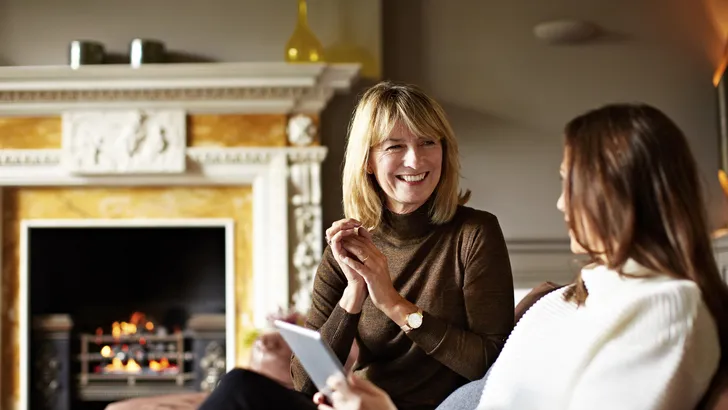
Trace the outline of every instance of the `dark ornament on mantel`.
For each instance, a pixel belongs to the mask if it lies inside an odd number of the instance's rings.
[[[104,45],[96,41],[80,40],[74,40],[69,45],[68,63],[71,68],[78,69],[80,66],[87,65],[103,64],[105,59],[105,50]]]
[[[136,38],[131,41],[129,49],[130,64],[133,68],[137,68],[144,64],[149,64],[162,63],[166,62],[166,48],[163,42],[156,40],[144,39]]]

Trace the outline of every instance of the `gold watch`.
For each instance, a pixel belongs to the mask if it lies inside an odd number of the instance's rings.
[[[408,332],[414,329],[421,327],[423,320],[423,311],[419,308],[418,311],[408,314],[405,318],[405,324],[401,328],[403,331]]]

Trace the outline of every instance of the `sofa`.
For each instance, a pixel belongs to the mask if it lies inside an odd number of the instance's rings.
[[[260,336],[254,344],[249,368],[265,375],[288,387],[292,387],[292,382],[289,371],[291,351],[283,340],[281,336],[274,332],[269,332]],[[105,410],[196,410],[206,397],[207,393],[190,393],[130,399],[110,404]],[[712,384],[698,407],[698,410],[728,410],[728,369],[721,367]],[[515,309],[514,315],[516,323],[530,307],[543,296],[561,286],[548,282],[544,282],[533,289],[519,302]],[[345,365],[345,369],[350,369],[357,356],[358,350],[355,343]]]

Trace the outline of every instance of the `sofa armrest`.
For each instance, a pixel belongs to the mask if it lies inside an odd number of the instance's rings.
[[[517,305],[514,312],[515,316],[514,323],[517,323],[529,308],[545,295],[559,288],[563,287],[563,285],[559,285],[552,282],[544,282],[533,288],[526,296],[525,295]]]

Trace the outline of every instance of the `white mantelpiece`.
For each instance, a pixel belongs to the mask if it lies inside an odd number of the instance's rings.
[[[226,63],[198,63],[194,64],[152,64],[133,69],[127,66],[85,66],[75,70],[67,66],[51,67],[0,67],[0,116],[32,114],[57,114],[72,109],[132,109],[153,108],[157,109],[182,108],[188,113],[317,113],[323,110],[330,99],[337,90],[347,90],[359,71],[358,64]]]
[[[265,326],[267,315],[292,303],[300,310],[308,309],[313,274],[322,254],[321,197],[320,165],[327,155],[326,147],[313,145],[317,132],[315,119],[336,91],[346,92],[358,72],[358,65],[263,63],[153,64],[136,69],[124,66],[89,66],[76,70],[65,67],[0,67],[0,117],[19,116],[61,116],[63,123],[62,147],[55,149],[0,149],[0,186],[161,186],[242,185],[253,186],[253,319],[256,326]],[[288,119],[286,147],[186,147],[185,118],[192,114],[285,114]],[[27,403],[27,374],[21,374],[21,396],[14,408],[25,410]],[[22,334],[30,329],[27,307],[17,306],[21,311],[18,327]],[[27,346],[22,347],[21,357],[27,357]]]

